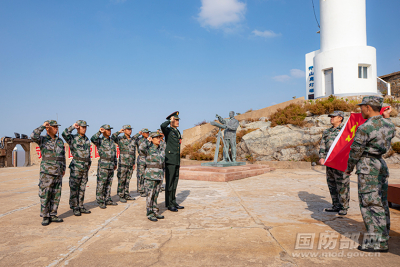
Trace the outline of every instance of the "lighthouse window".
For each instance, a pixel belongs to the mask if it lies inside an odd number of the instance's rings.
[[[360,78],[367,79],[368,77],[368,67],[366,66],[359,66],[358,69],[358,77]]]

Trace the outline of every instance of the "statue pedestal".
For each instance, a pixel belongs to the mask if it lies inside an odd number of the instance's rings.
[[[180,166],[180,180],[197,180],[204,181],[223,182],[227,182],[251,177],[267,173],[274,170],[267,165],[262,165],[255,164],[251,165],[233,166],[222,168],[223,167],[193,165],[189,166]]]
[[[201,166],[216,167],[224,167],[241,166],[246,165],[246,162],[208,162],[204,163],[201,163]]]

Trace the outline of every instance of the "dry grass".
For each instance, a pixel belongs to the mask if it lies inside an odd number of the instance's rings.
[[[400,142],[396,142],[392,144],[392,147],[395,152],[399,154],[400,154]]]
[[[209,123],[208,121],[204,120],[200,122],[199,122],[193,126],[199,126]]]
[[[249,154],[245,156],[245,159],[251,163],[252,164],[253,164],[257,161],[256,160],[253,156],[252,154]]]
[[[359,107],[356,105],[360,102],[355,100],[350,100],[341,98],[339,99],[336,97],[331,95],[327,98],[314,100],[311,100],[305,103],[304,108],[308,111],[315,115],[329,114],[336,110],[340,110],[346,112],[359,112]]]
[[[181,158],[186,158],[187,156],[192,160],[213,160],[214,156],[209,154],[201,153],[197,151],[202,148],[204,144],[210,142],[214,144],[216,143],[217,139],[215,136],[209,136],[202,140],[202,141],[187,145],[182,149],[181,154]],[[213,155],[213,150],[212,153]]]
[[[306,117],[306,109],[300,105],[298,104],[290,104],[290,105],[286,107],[283,109],[278,109],[275,113],[270,116],[271,126],[272,127],[274,127],[278,125],[283,125],[290,124],[300,126],[304,126],[305,124],[304,120]]]
[[[319,161],[319,157],[318,153],[314,153],[309,156],[305,156],[303,159],[303,161],[310,162],[317,162]]]

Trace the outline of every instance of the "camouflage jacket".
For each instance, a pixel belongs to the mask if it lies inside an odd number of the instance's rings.
[[[62,175],[65,171],[66,167],[65,152],[64,143],[61,138],[57,137],[53,140],[49,135],[41,136],[41,131],[45,130],[45,126],[41,126],[36,128],[31,135],[31,139],[39,145],[42,157],[42,160],[40,166],[40,172],[52,175],[57,175],[55,176]],[[52,158],[52,160],[46,160],[46,158]],[[57,160],[53,159],[57,157]]]
[[[147,140],[143,141],[138,149],[145,155],[146,167],[144,177],[145,179],[152,180],[162,181],[164,178],[164,169],[165,155],[165,151],[162,146],[156,146]]]
[[[83,137],[78,134],[73,135],[72,132],[75,128],[74,126],[70,126],[63,131],[62,135],[64,139],[68,144],[73,158],[69,166],[70,169],[75,167],[82,170],[89,170],[91,163],[90,153],[90,149],[91,143],[89,139],[86,135]],[[79,159],[85,159],[90,161],[84,161]]]
[[[379,157],[387,152],[391,146],[391,141],[396,132],[394,124],[388,119],[384,118],[380,115],[370,118],[359,127],[355,135],[353,144],[351,145],[351,149],[349,157],[347,171],[353,171],[354,167],[357,166],[357,173],[373,175],[378,175],[382,167],[387,171],[387,167],[384,160],[366,156],[366,153]]]
[[[338,135],[342,129],[343,125],[342,124],[335,128],[334,126],[333,126],[325,130],[324,130],[320,144],[319,157],[325,159],[329,150],[335,139]]]
[[[135,140],[135,144],[137,148],[138,152],[137,164],[141,164],[142,165],[146,164],[145,154],[140,150],[140,147],[142,144],[147,142],[147,139],[142,136],[140,136]]]
[[[139,135],[139,134],[134,135],[134,136],[129,139],[124,135],[124,136],[119,137],[120,132],[115,132],[111,137],[114,142],[119,146],[120,153],[119,160],[119,165],[123,165],[126,166],[131,167],[135,165],[136,153],[136,140],[138,139]]]
[[[103,135],[100,139],[101,132],[100,131],[91,137],[91,141],[95,144],[98,150],[100,157],[98,164],[99,164],[99,167],[106,169],[112,169],[117,165],[116,146],[112,140],[111,138],[105,138]]]

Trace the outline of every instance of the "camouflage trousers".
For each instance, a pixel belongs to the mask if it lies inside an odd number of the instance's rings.
[[[151,180],[145,179],[146,197],[146,201],[147,217],[153,217],[158,214],[159,210],[157,206],[157,201],[160,190],[161,192],[162,181],[158,180]]]
[[[108,169],[102,168],[98,165],[97,176],[97,180],[96,197],[97,203],[104,203],[109,200],[111,200],[111,190],[112,182],[114,174],[114,170],[112,169]]]
[[[86,185],[88,181],[88,171],[90,170],[79,169],[75,167],[71,167],[70,170],[69,187],[70,185],[70,195],[69,204],[71,209],[78,208],[83,208],[84,199],[86,187]]]
[[[62,180],[62,175],[58,176],[42,173],[40,173],[39,188],[39,195],[41,204],[41,208],[40,217],[49,217],[57,215],[57,212],[61,196]]]
[[[344,172],[326,166],[326,174],[327,182],[330,193],[332,200],[333,207],[340,209],[346,210],[349,208],[350,192],[350,180],[349,176],[345,175]]]
[[[379,241],[377,242],[372,242],[375,249],[379,248],[386,249],[388,245],[390,226],[390,214],[387,197],[388,189],[388,177],[385,175],[374,175],[358,174],[358,193],[360,209],[367,232],[368,235],[372,241]]]
[[[137,164],[137,189],[138,193],[143,193],[147,192],[145,190],[144,182],[145,184],[144,172],[145,174],[146,165],[144,164]]]
[[[129,190],[129,186],[133,171],[133,167],[135,166],[119,165],[118,168],[117,172],[118,182],[118,187],[117,192],[119,196],[119,197],[123,198],[125,196],[129,196],[130,192]]]

